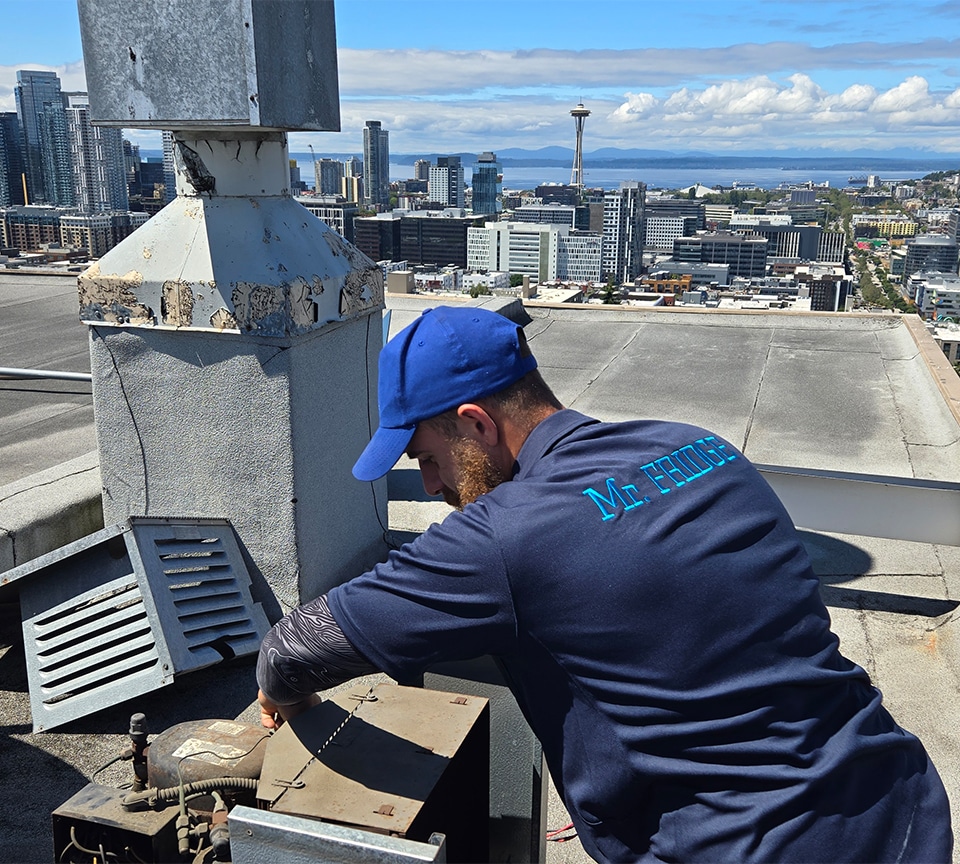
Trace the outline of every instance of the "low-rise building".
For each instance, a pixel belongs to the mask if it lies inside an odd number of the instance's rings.
[[[526,222],[488,222],[481,227],[473,227],[468,230],[467,270],[502,271],[529,276],[540,281],[555,280],[595,281],[600,278],[602,239],[598,234],[573,231],[566,225]]]
[[[744,236],[727,231],[718,231],[707,233],[701,233],[694,237],[683,237],[674,241],[673,258],[677,262],[696,263],[716,263],[729,265],[729,274],[739,276],[762,276],[766,273],[768,240],[764,238],[753,236]]]

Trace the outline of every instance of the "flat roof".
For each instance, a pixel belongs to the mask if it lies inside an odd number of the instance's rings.
[[[545,377],[565,405],[603,419],[660,418],[700,424],[730,440],[757,463],[960,483],[960,386],[931,365],[941,353],[916,316],[593,306],[528,302],[520,309],[528,339]],[[924,741],[950,790],[960,787],[960,747],[954,728],[960,709],[956,667],[960,654],[951,618],[960,596],[960,547],[907,542],[804,530],[800,533],[823,583],[823,594],[845,654],[868,669],[895,718]],[[35,835],[39,861],[48,859],[49,812],[85,785],[91,774],[123,747],[130,706],[116,706],[50,733],[31,735],[16,604],[0,604],[0,670],[0,708],[8,734],[11,775],[22,779],[0,791],[0,806],[18,814],[18,833]],[[96,449],[89,389],[67,383],[0,381],[0,484]],[[79,323],[74,279],[0,274],[0,366],[89,371],[86,326]],[[245,665],[185,675],[172,686],[138,701],[156,733],[176,722],[215,715],[254,720],[252,669]],[[405,459],[389,474],[389,528],[395,532],[420,532],[450,511],[441,501],[425,500],[415,463]],[[395,333],[431,305],[454,302],[499,307],[505,300],[436,298],[423,295],[390,295],[390,333]],[[587,861],[576,842],[548,845],[548,861]],[[129,765],[113,766],[96,779],[111,785],[129,774]],[[554,797],[548,827],[564,825]],[[954,800],[954,823],[960,826],[960,800]]]

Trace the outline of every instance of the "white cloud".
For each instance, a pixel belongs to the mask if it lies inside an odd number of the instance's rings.
[[[876,112],[895,112],[929,107],[933,102],[929,93],[928,82],[920,76],[911,76],[900,84],[877,96],[870,109]]]

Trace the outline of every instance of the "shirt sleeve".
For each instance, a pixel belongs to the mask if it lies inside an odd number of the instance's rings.
[[[462,660],[489,654],[502,656],[513,652],[517,641],[517,624],[503,556],[484,497],[459,512],[451,513],[442,524],[433,525],[413,542],[390,554],[388,560],[365,574],[331,590],[328,595],[330,609],[349,640],[367,659],[402,683],[413,682],[428,667],[441,661]]]
[[[350,643],[330,613],[325,594],[290,612],[268,632],[261,646],[257,667],[258,688],[276,705],[294,704],[309,694],[332,687],[347,680],[376,670]]]

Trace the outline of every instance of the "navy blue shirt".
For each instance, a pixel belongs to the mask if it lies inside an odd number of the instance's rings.
[[[521,707],[542,744],[554,780],[589,855],[608,861],[949,861],[952,838],[946,795],[920,741],[894,724],[863,669],[841,656],[811,565],[788,515],[766,482],[734,446],[700,428],[667,422],[602,423],[566,409],[538,424],[519,452],[515,477],[433,527],[370,572],[332,590],[327,597],[333,616],[359,653],[403,683],[436,662],[492,654],[502,659]]]

